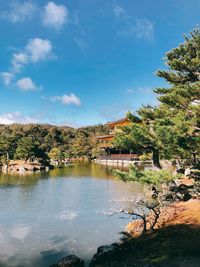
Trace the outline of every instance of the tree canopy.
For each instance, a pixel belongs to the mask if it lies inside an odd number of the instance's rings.
[[[0,159],[8,158],[9,159],[22,159],[26,161],[32,159],[38,158],[47,159],[48,157],[56,159],[71,158],[78,158],[83,157],[90,158],[94,157],[99,153],[96,138],[97,135],[101,135],[107,133],[107,128],[102,125],[91,126],[75,129],[70,127],[34,124],[23,125],[19,124],[14,124],[10,125],[0,125]]]
[[[132,122],[131,126],[124,127],[123,131],[116,136],[115,140],[115,144],[120,147],[127,148],[136,148],[142,152],[148,151],[152,152],[154,165],[160,168],[159,158],[184,160],[187,159],[190,165],[196,165],[200,152],[200,32],[197,26],[190,35],[185,37],[184,43],[166,53],[165,62],[168,69],[157,71],[157,75],[169,83],[169,88],[158,88],[154,89],[160,104],[156,107],[148,106],[144,106],[139,109],[136,116],[128,115]],[[138,115],[140,122],[136,122],[135,119]]]

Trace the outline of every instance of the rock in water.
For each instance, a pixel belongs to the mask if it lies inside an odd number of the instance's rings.
[[[81,260],[81,259],[74,255],[70,255],[68,256],[67,256],[60,261],[56,264],[51,265],[50,267],[84,267],[84,261]]]

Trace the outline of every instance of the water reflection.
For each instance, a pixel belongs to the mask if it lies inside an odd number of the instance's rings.
[[[37,173],[26,176],[12,175],[0,175],[0,266],[31,267],[31,266],[44,267],[48,266],[64,256],[73,253],[78,255],[88,261],[95,252],[97,247],[103,244],[109,244],[119,239],[118,233],[123,230],[125,225],[128,221],[120,220],[116,217],[109,217],[104,215],[108,211],[114,210],[131,205],[127,200],[134,196],[136,198],[144,193],[141,185],[132,183],[125,183],[116,180],[111,177],[106,169],[94,164],[90,165],[83,165],[75,164],[62,169],[56,169],[46,173]]]
[[[112,178],[111,174],[108,168],[95,164],[89,164],[91,163],[84,164],[79,163],[75,164],[70,164],[64,168],[55,168],[54,170],[38,172],[12,173],[14,174],[4,173],[0,173],[0,186],[4,185],[11,186],[18,186],[16,185],[25,186],[30,186],[36,184],[41,178],[43,179],[47,178],[68,177],[82,177],[86,176],[86,177],[90,176],[94,178]]]
[[[58,176],[62,177],[68,175],[66,176],[79,177],[87,177],[89,176],[95,178],[103,178],[101,177],[107,178],[111,178],[111,175],[109,169],[103,166],[101,166],[97,164],[93,164],[87,163],[89,164],[83,164],[79,163],[77,164],[72,164],[70,165],[66,168],[60,169],[56,169],[52,170],[49,174],[49,177],[58,177]]]

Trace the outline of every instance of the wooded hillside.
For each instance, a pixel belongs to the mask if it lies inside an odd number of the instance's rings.
[[[46,160],[50,157],[57,159],[68,158],[74,158],[85,157],[90,158],[95,157],[98,153],[97,143],[95,136],[107,133],[106,127],[102,125],[91,126],[75,129],[70,127],[64,126],[56,126],[45,124],[29,124],[25,125],[19,124],[14,124],[10,125],[0,125],[0,152],[1,162],[11,159],[22,159],[26,160],[30,159],[39,158]]]

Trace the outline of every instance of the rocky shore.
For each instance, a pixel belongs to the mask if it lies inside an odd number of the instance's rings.
[[[173,203],[169,206],[163,209],[153,231],[148,231],[144,234],[138,233],[142,223],[140,220],[134,221],[127,226],[125,242],[116,243],[106,246],[102,246],[98,248],[89,265],[89,267],[167,267],[200,267],[200,257],[199,253],[200,247],[200,200],[196,199],[192,199],[188,201]],[[84,263],[80,259],[73,255],[69,255],[58,263],[51,266],[52,267],[83,267]]]
[[[5,173],[22,173],[31,172],[44,171],[48,171],[51,169],[57,168],[61,168],[73,162],[72,160],[67,159],[60,162],[56,161],[50,161],[49,163],[43,164],[39,162],[35,161],[36,162],[25,162],[22,160],[10,160],[8,164],[0,165],[0,171],[4,172]]]
[[[54,264],[49,267],[84,267],[84,261],[77,257],[78,256],[72,255],[68,255],[70,256],[67,256],[57,263]]]
[[[19,161],[21,160],[16,161],[12,160],[14,161],[10,161],[9,164],[5,165],[2,166],[1,169],[3,172],[15,173],[17,172],[21,173],[26,172],[33,172],[38,171],[49,170],[50,166],[48,166],[38,163],[33,163],[29,162],[25,163],[24,161]]]

